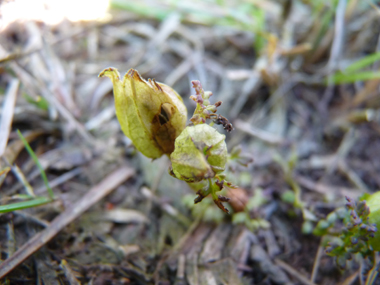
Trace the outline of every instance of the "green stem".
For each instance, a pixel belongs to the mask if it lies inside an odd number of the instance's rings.
[[[209,184],[209,189],[210,189],[213,200],[218,200],[218,197],[215,190],[215,187],[213,187],[213,183],[211,177],[209,180],[208,178]]]
[[[45,172],[36,155],[32,149],[29,144],[23,136],[19,130],[17,130],[17,132],[26,149],[33,160],[36,164],[40,171],[41,175],[42,178],[48,191],[49,196],[52,201],[55,198],[54,195],[53,191],[50,186]]]
[[[286,174],[285,177],[286,182],[289,184],[294,192],[295,195],[294,206],[298,208],[303,208],[303,204],[301,200],[301,189],[297,182],[295,181],[291,175],[292,174]]]
[[[38,197],[32,200],[14,203],[6,205],[1,205],[0,208],[0,213],[5,213],[14,211],[38,206],[52,202],[52,199],[48,197]]]

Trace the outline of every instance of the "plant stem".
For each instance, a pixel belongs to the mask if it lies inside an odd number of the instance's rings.
[[[51,188],[50,186],[45,172],[36,155],[32,149],[29,144],[23,136],[19,130],[17,130],[17,132],[26,149],[33,160],[36,164],[40,171],[41,175],[42,178],[46,186],[50,198],[52,201],[55,197],[54,198],[54,193]]]

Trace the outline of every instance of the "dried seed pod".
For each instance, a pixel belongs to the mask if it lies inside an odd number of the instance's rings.
[[[231,199],[230,200],[229,202],[232,207],[234,210],[234,212],[242,212],[244,211],[249,199],[249,197],[247,191],[241,188],[230,188],[227,193],[227,197]]]
[[[175,142],[175,149],[170,157],[172,164],[172,173],[179,179],[189,182],[195,182],[211,178],[224,170],[227,159],[227,148],[225,142],[225,136],[219,133],[217,130],[206,124],[201,124],[199,125],[186,127],[184,131],[177,138]]]
[[[162,83],[158,83],[154,80],[144,80],[135,69],[130,69],[121,81],[119,72],[113,68],[107,68],[100,73],[99,77],[107,76],[112,80],[114,93],[116,114],[122,130],[127,137],[131,139],[136,148],[147,157],[155,159],[160,157],[164,154],[171,154],[174,149],[174,141],[184,129],[186,125],[187,115],[187,110],[180,96],[170,87]]]

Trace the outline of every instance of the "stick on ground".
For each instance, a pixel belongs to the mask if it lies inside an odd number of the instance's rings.
[[[93,187],[75,204],[72,207],[68,208],[51,222],[49,226],[44,230],[36,235],[15,252],[16,253],[2,263],[0,265],[0,278],[2,278],[20,264],[27,258],[48,242],[66,226],[72,222],[93,205],[134,174],[134,170],[130,167],[124,166],[115,171],[102,180],[101,182]]]

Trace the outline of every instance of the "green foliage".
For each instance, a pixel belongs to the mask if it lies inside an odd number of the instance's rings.
[[[380,52],[377,52],[364,57],[359,60],[356,61],[350,65],[345,69],[345,72],[350,73],[357,71],[370,65],[374,63],[375,62],[380,60]]]
[[[112,0],[110,4],[112,8],[126,10],[145,17],[156,19],[162,21],[174,13],[179,14],[182,20],[209,26],[221,26],[244,31],[250,31],[255,33],[255,37],[254,46],[257,52],[260,52],[264,46],[266,33],[265,28],[265,11],[253,3],[248,1],[236,1],[229,5],[224,1],[214,0],[207,3],[200,1],[171,1],[170,5],[165,1],[159,1],[148,5],[148,3],[141,3],[136,1]]]
[[[281,194],[281,200],[285,202],[285,203],[294,204],[295,200],[295,195],[293,191],[289,190],[286,191]]]
[[[253,158],[243,153],[242,154],[242,149],[240,146],[236,146],[234,147],[233,147],[229,154],[228,161],[229,167],[233,169],[234,170],[237,166],[238,165],[246,167],[251,163],[253,162]],[[248,173],[244,173],[249,177],[246,177],[250,180],[251,175]]]
[[[112,0],[111,3],[111,8],[118,9],[126,10],[138,15],[145,16],[143,17],[155,18],[159,20],[163,20],[167,17],[168,17],[171,11],[164,8],[155,7],[155,9],[149,9],[149,7],[143,3],[136,1],[113,0]]]
[[[357,81],[363,81],[375,79],[379,79],[380,77],[380,72],[376,71],[360,71],[362,72],[350,73],[338,72],[336,73],[332,76],[327,79],[326,82],[331,82],[335,84],[338,84],[353,83]]]
[[[366,198],[367,200],[367,205],[370,209],[370,213],[368,217],[369,219],[369,223],[374,225],[378,228],[380,228],[380,191],[373,194]],[[374,237],[374,238],[369,240],[370,243],[374,251],[380,251],[380,230],[379,230],[375,232]]]
[[[342,84],[347,83],[353,83],[357,81],[363,81],[375,79],[380,79],[380,71],[361,70],[376,62],[380,60],[380,52],[377,52],[364,57],[356,61],[350,65],[343,71],[338,72],[326,79],[326,83]]]
[[[326,219],[321,219],[317,224],[313,231],[313,234],[319,236],[323,236],[331,233],[333,228],[338,221],[341,220],[348,220],[349,218],[349,213],[346,208],[339,208],[327,215]]]
[[[32,197],[34,198],[29,197],[30,200],[19,202],[13,203],[6,205],[1,205],[0,208],[0,213],[5,213],[23,209],[30,208],[43,205],[52,202],[52,199],[48,197]]]
[[[345,269],[347,260],[351,259],[354,254],[360,254],[365,258],[373,258],[374,250],[371,244],[371,240],[373,240],[375,236],[375,232],[377,231],[377,225],[369,222],[370,209],[366,203],[366,201],[361,201],[357,203],[351,198],[346,197],[347,201],[346,208],[349,213],[348,220],[346,217],[344,227],[341,229],[339,237],[335,237],[332,241],[329,242],[326,251],[327,254],[335,257],[337,265],[342,269]],[[336,216],[330,216],[327,220],[319,225],[321,232],[326,231],[335,220]]]
[[[301,230],[303,234],[311,234],[313,231],[313,225],[311,221],[304,221],[302,225],[302,229]]]
[[[19,130],[17,130],[19,136],[29,154],[37,166],[41,174],[43,180],[48,191],[49,197],[37,197],[29,195],[19,195],[16,197],[27,201],[23,201],[0,206],[0,213],[5,213],[23,209],[28,208],[39,206],[54,201],[54,194],[49,184],[46,174],[37,157],[28,143]]]
[[[313,52],[319,47],[322,40],[329,28],[334,18],[335,11],[336,10],[332,7],[326,11],[325,3],[324,3],[320,1],[311,1],[313,5],[313,10],[315,15],[315,19],[318,19],[319,27],[319,29],[314,39],[312,46],[312,50]]]
[[[34,105],[38,108],[44,110],[48,110],[49,106],[49,105],[48,101],[44,98],[40,96],[37,97],[37,99],[35,99],[27,94],[22,95],[24,96],[24,97],[27,101],[28,102]]]
[[[51,188],[50,186],[45,172],[37,157],[25,138],[23,136],[19,130],[17,130],[18,135],[20,139],[23,143],[30,156],[31,156],[33,160],[37,166],[40,172],[42,178],[44,182],[48,192],[49,196],[53,201],[54,197],[54,193]]]
[[[222,222],[225,217],[225,214],[213,205],[214,204],[212,200],[213,199],[203,199],[202,203],[198,204],[194,204],[194,199],[193,195],[185,195],[182,200],[182,201],[185,206],[191,210],[191,213],[194,218],[202,219],[203,221],[210,222],[214,222],[218,223]]]
[[[244,224],[249,230],[253,232],[261,228],[262,229],[268,229],[270,226],[269,222],[264,219],[258,218],[251,218],[247,212],[237,212],[239,213],[234,213],[232,217],[232,222],[235,224]]]
[[[301,199],[301,189],[296,181],[293,176],[293,171],[296,165],[298,160],[297,153],[293,150],[287,158],[284,158],[276,152],[273,156],[273,160],[277,162],[281,167],[284,173],[284,179],[286,183],[290,186],[293,192],[293,195],[288,192],[288,191],[283,194],[282,199],[288,202],[292,201],[295,208],[304,209],[304,204]]]
[[[233,213],[232,218],[232,222],[235,224],[244,224],[247,228],[253,232],[259,229],[268,229],[270,226],[269,222],[262,218],[252,217],[252,211],[253,211],[268,202],[263,194],[263,190],[260,188],[256,188],[254,192],[254,196],[249,199],[245,207],[244,211],[235,213]]]

